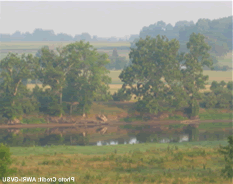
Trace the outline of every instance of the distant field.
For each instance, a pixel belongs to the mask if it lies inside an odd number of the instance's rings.
[[[75,43],[73,42],[1,42],[0,45],[0,51],[1,49],[0,56],[0,60],[7,56],[8,52],[18,53],[20,55],[23,53],[27,54],[31,54],[35,55],[37,51],[38,50],[44,46],[46,45],[50,47],[50,49],[55,49],[56,47],[65,46],[71,43]],[[123,46],[126,47],[130,47],[130,42],[91,42],[89,43],[95,47],[95,48],[108,47],[119,47]],[[118,49],[118,52],[119,56],[125,57],[128,59],[129,50],[122,50]],[[112,55],[112,49],[109,50],[99,49],[98,52],[107,53],[108,55]]]
[[[225,62],[232,63],[232,55],[233,57],[232,52],[230,52],[225,55],[225,56],[217,58],[219,59],[219,62]]]
[[[232,75],[232,71],[206,71],[205,69],[204,74],[204,75],[208,75],[209,77],[209,82],[211,82],[215,80],[219,82],[223,80],[226,82],[231,81],[232,81],[233,77]],[[109,75],[112,79],[112,84],[122,84],[122,83],[118,76],[120,75],[121,71],[122,70],[119,70],[115,71],[110,71],[110,74]]]
[[[126,59],[129,59],[129,54],[130,50],[122,50],[118,49],[117,51],[119,56],[124,57],[126,57]],[[106,50],[98,49],[100,50],[96,50],[101,53],[107,53],[110,57],[112,54],[113,50]]]
[[[33,51],[36,49],[37,50],[46,45],[48,45],[51,49],[55,49],[56,47],[65,46],[68,44],[73,43],[75,42],[73,41],[40,41],[36,42],[0,42],[0,50],[6,50],[4,49],[12,50],[16,49],[20,50],[25,49],[24,53],[26,53],[26,54],[30,53],[34,55],[37,52]],[[95,47],[95,48],[108,47],[130,47],[130,42],[91,42],[89,43]],[[229,53],[222,57],[218,57],[219,62],[218,64],[222,66],[225,65],[232,67],[232,52],[229,52]],[[129,50],[118,50],[118,54],[127,58],[128,59]],[[112,54],[112,50],[102,50],[101,48],[100,52],[104,52],[109,54],[110,55]],[[0,53],[0,59],[3,59],[7,54],[8,53]]]
[[[204,71],[204,75],[208,75],[209,77],[209,82],[211,82],[215,80],[219,82],[223,80],[226,82],[232,81],[233,77],[232,75],[233,71]]]
[[[0,49],[39,49],[44,46],[47,45],[51,47],[55,47],[64,46],[75,42],[62,42],[50,41],[52,42],[47,41],[43,41],[41,42],[1,42],[0,45]],[[90,42],[90,44],[97,48],[102,47],[107,47],[122,46],[126,46],[130,47],[130,42]]]
[[[210,83],[215,80],[219,82],[223,80],[226,82],[231,81],[232,81],[232,72],[230,71],[204,71],[205,76],[206,75],[209,75],[209,85],[206,85],[206,89],[205,90],[201,90],[202,92],[205,91],[209,91],[210,89]],[[112,79],[112,83],[110,85],[110,91],[112,95],[116,91],[121,88],[122,84],[123,84],[119,78],[119,76],[121,72],[121,70],[116,70],[118,71],[110,71],[109,75]],[[35,86],[35,84],[29,84],[26,86],[30,89],[33,89]],[[39,85],[40,87],[43,85]]]

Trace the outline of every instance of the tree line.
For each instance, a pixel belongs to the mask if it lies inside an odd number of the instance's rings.
[[[186,52],[187,50],[186,43],[188,42],[189,38],[192,33],[199,33],[204,35],[207,42],[211,47],[210,51],[211,51],[212,55],[217,56],[223,56],[230,51],[232,51],[232,16],[222,18],[213,20],[205,19],[199,19],[195,25],[193,21],[180,21],[176,23],[174,27],[170,24],[166,24],[166,23],[162,21],[158,21],[158,22],[142,29],[139,36],[144,39],[147,36],[155,37],[160,34],[165,36],[170,39],[174,39],[175,38],[179,40],[180,44],[180,51]]]
[[[128,39],[126,38],[121,38],[119,39],[115,37],[105,38],[99,37],[96,35],[92,36],[88,33],[87,32],[80,34],[76,34],[75,36],[71,36],[71,35],[65,33],[61,33],[55,34],[53,30],[46,30],[40,29],[36,29],[32,32],[34,33],[25,32],[27,33],[22,33],[19,31],[17,31],[11,35],[9,34],[0,34],[0,41],[6,42],[13,41],[79,41],[83,40],[88,41],[115,41],[113,42],[120,41],[127,41]],[[132,35],[129,39],[129,41],[131,41],[135,36],[136,35]]]
[[[228,83],[228,87],[224,88],[225,85],[221,85],[212,92],[204,94],[199,91],[204,88],[208,80],[208,76],[203,75],[203,67],[208,67],[213,69],[213,62],[209,52],[211,48],[205,40],[204,35],[192,33],[186,45],[187,47],[187,52],[179,52],[180,46],[179,41],[175,39],[170,40],[164,36],[158,36],[154,38],[148,36],[144,39],[140,39],[131,50],[129,56],[132,62],[133,63],[121,72],[120,76],[119,76],[123,83],[122,88],[118,92],[119,95],[115,94],[115,98],[120,96],[125,99],[133,95],[138,99],[135,105],[135,110],[142,114],[145,113],[158,114],[159,112],[181,110],[190,118],[198,116],[199,113],[200,103],[204,100],[205,107],[210,107],[207,103],[213,103],[211,107],[228,108],[232,108],[232,82]],[[215,101],[212,102],[211,98],[215,95]]]
[[[232,83],[224,84],[217,84],[213,83],[211,88],[212,92],[208,93],[200,93],[200,89],[204,89],[208,79],[208,76],[203,75],[203,67],[206,66],[212,68],[213,64],[212,59],[209,53],[211,47],[206,43],[204,35],[192,33],[187,44],[187,52],[179,52],[180,45],[178,39],[173,39],[169,40],[166,36],[158,36],[154,38],[148,36],[144,39],[141,38],[136,44],[136,47],[131,49],[129,56],[131,63],[123,69],[119,77],[123,83],[122,88],[112,96],[109,91],[109,85],[112,79],[108,76],[109,70],[105,67],[111,65],[107,54],[100,54],[88,43],[82,41],[73,43],[55,50],[51,50],[47,47],[43,47],[36,56],[30,54],[19,56],[10,52],[0,63],[1,76],[0,91],[0,113],[2,117],[10,120],[22,117],[23,114],[38,113],[47,114],[53,116],[60,116],[73,113],[84,114],[90,110],[91,106],[94,101],[107,101],[112,99],[118,101],[125,100],[129,100],[134,96],[138,99],[133,109],[143,115],[145,113],[156,114],[166,111],[183,110],[190,118],[198,116],[200,105],[206,108],[232,108]],[[29,78],[41,83],[43,87],[50,87],[42,89],[37,84],[34,89],[29,90],[26,85]],[[116,59],[119,57],[115,49],[112,57]]]
[[[94,100],[108,100],[110,96],[108,84],[111,83],[111,78],[107,75],[109,71],[106,69],[105,65],[109,63],[107,54],[100,54],[88,43],[82,41],[70,44],[62,48],[57,48],[56,51],[50,50],[46,47],[43,47],[40,51],[40,55],[35,57],[30,54],[19,56],[17,54],[9,53],[5,58],[1,60],[0,66],[1,72],[1,77],[2,81],[0,85],[0,110],[2,117],[9,119],[14,119],[28,113],[39,112],[60,117],[66,111],[72,113],[73,107],[74,105],[80,113],[85,113],[89,110],[91,105]],[[50,87],[44,90],[37,85],[31,92],[23,82],[32,79],[33,79],[42,83],[43,87],[49,86]]]

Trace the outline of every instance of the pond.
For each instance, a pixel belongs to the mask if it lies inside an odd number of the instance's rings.
[[[124,138],[112,139],[102,141],[98,141],[93,145],[101,146],[106,145],[110,145],[127,144],[137,144],[143,142],[135,136],[133,137]],[[175,139],[171,138],[162,137],[162,138],[157,141],[158,140],[151,139],[148,141],[146,142],[154,142],[156,141],[160,143],[167,143],[175,141],[173,140]],[[184,142],[189,141],[189,135],[185,134],[181,135],[178,135],[179,139],[178,142]]]
[[[72,133],[68,131],[62,134],[54,134],[57,132],[51,132],[47,129],[38,128],[36,129],[32,129],[16,130],[12,131],[11,129],[7,130],[0,130],[0,143],[3,143],[13,147],[14,146],[34,146],[57,145],[81,145],[83,146],[88,145],[101,146],[106,145],[129,144],[134,144],[150,142],[165,143],[173,142],[180,143],[178,142],[197,141],[205,141],[224,140],[230,135],[232,135],[232,129],[221,130],[223,129],[205,131],[196,129],[186,132],[177,132],[165,131],[157,132],[142,130],[136,133],[130,132],[126,135],[118,135],[122,137],[114,138],[109,138],[109,135],[99,136],[90,138],[90,136],[83,136],[83,134]]]

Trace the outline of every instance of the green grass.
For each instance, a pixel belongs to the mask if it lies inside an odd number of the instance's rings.
[[[99,147],[95,146],[87,146],[83,147],[73,146],[63,146],[20,148],[9,148],[13,155],[13,161],[12,168],[17,168],[18,172],[12,176],[22,177],[23,176],[46,177],[46,178],[53,177],[75,177],[75,183],[91,184],[114,184],[119,183],[126,184],[126,183],[135,184],[143,183],[150,184],[154,183],[183,184],[193,184],[206,183],[204,184],[219,183],[232,184],[221,176],[221,170],[224,166],[224,156],[219,154],[217,149],[219,144],[226,145],[227,141],[204,141],[202,142],[179,143],[167,144],[150,143],[144,144],[126,145],[104,146]]]
[[[176,146],[181,149],[189,148],[193,146],[198,146],[209,147],[211,148],[219,146],[219,144],[223,145],[227,145],[227,141],[199,141],[201,142],[197,142],[169,143],[146,143],[130,145],[131,144],[123,145],[125,144],[119,145],[97,146],[68,146],[62,145],[64,146],[32,147],[11,147],[10,149],[13,155],[19,155],[23,156],[32,155],[42,155],[40,154],[53,155],[56,151],[56,153],[69,154],[79,154],[92,155],[112,153],[116,149],[119,154],[122,154],[130,152],[135,150],[146,151],[147,149],[156,148],[166,149],[169,146]]]
[[[212,110],[208,111],[204,113],[200,113],[199,116],[201,120],[231,120],[232,118],[232,113],[222,113],[218,112],[215,110]]]
[[[38,118],[33,117],[29,118],[24,118],[21,122],[24,124],[40,124],[47,123],[44,118]]]
[[[184,117],[180,115],[176,115],[172,116],[169,116],[171,117],[164,119],[167,120],[186,120],[189,118],[185,117]]]

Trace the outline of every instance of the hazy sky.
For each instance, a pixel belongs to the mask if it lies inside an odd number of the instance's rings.
[[[34,29],[38,28],[54,30],[55,33],[66,33],[71,35],[80,34],[84,32],[101,37],[108,37],[112,36],[121,37],[132,34],[139,34],[139,33],[143,26],[147,26],[161,20],[167,23],[174,25],[177,21],[184,20],[196,22],[199,18],[215,19],[232,15],[232,2],[218,2],[214,1],[210,2],[181,2],[170,1],[156,2],[138,2],[134,1],[122,2],[46,2],[19,2],[13,2],[1,2],[0,11],[0,33],[7,33],[11,34],[18,30],[22,32],[28,32],[32,33]]]

